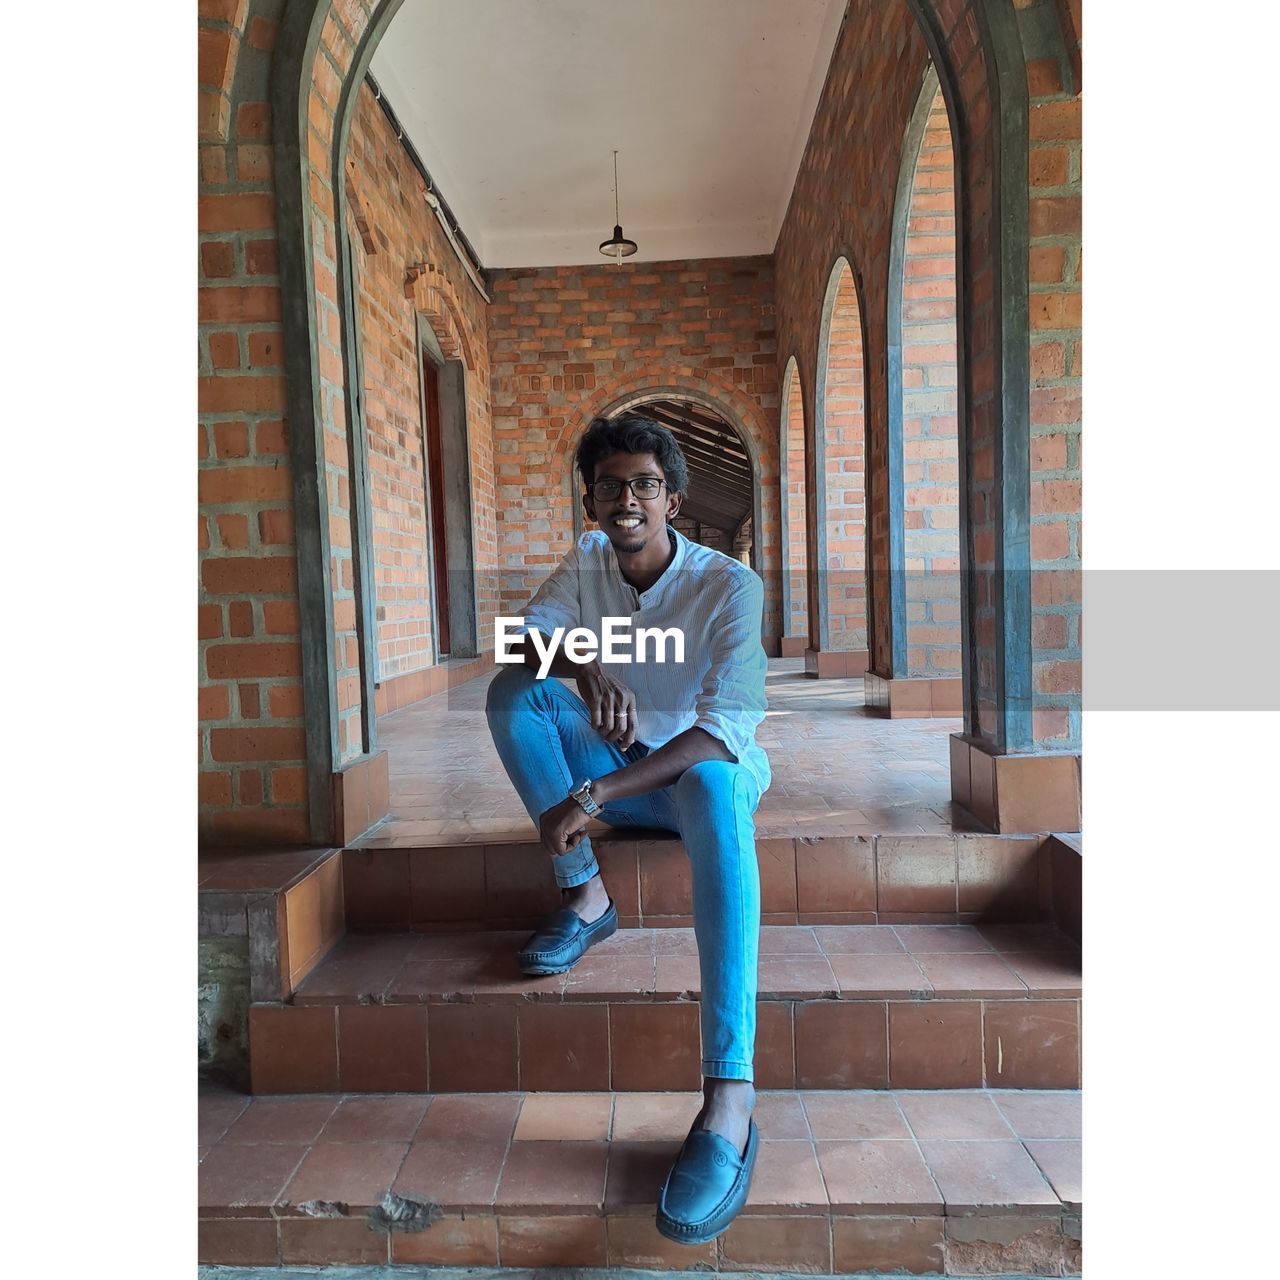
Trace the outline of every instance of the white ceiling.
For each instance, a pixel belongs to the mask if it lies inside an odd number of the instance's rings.
[[[611,235],[614,218],[612,151],[617,147],[623,232],[640,245],[635,261],[772,253],[843,15],[846,0],[405,0],[374,54],[371,71],[486,267],[543,266],[604,262],[596,246]]]

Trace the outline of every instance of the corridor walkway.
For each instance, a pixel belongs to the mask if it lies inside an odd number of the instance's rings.
[[[972,827],[949,802],[948,735],[961,729],[960,719],[887,720],[867,712],[860,678],[813,681],[803,675],[803,659],[770,659],[768,679],[769,710],[757,738],[769,755],[774,779],[760,806],[756,824],[760,838],[930,832],[943,834]],[[501,837],[527,838],[534,829],[501,767],[483,716],[488,677],[467,683],[378,719],[378,742],[390,756],[390,815],[356,844],[360,847],[399,847],[493,841]]]

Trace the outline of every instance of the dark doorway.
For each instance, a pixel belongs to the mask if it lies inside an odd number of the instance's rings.
[[[426,492],[427,533],[431,571],[431,591],[432,627],[436,642],[437,661],[451,654],[450,615],[446,548],[447,538],[442,435],[438,373],[435,363],[424,350],[421,354],[422,369],[423,443],[424,484]]]

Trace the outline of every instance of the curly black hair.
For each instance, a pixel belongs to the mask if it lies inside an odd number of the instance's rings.
[[[613,419],[599,418],[592,421],[579,443],[575,455],[575,462],[587,487],[593,482],[596,465],[605,458],[617,452],[654,454],[661,466],[670,493],[687,494],[689,481],[686,460],[675,437],[668,428],[638,412],[626,412]]]

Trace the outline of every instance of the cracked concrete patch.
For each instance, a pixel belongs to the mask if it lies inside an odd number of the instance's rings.
[[[431,1224],[443,1216],[440,1206],[434,1203],[414,1201],[388,1191],[379,1204],[366,1210],[366,1217],[371,1229],[381,1229],[395,1232],[416,1233],[429,1228]]]

